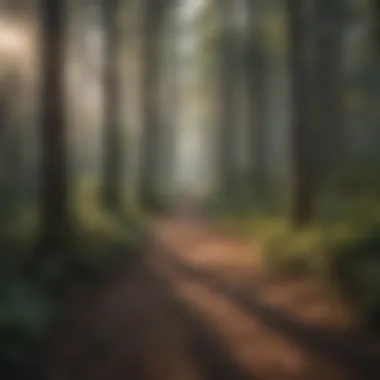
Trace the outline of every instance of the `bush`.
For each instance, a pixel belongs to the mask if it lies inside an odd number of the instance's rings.
[[[7,276],[2,276],[0,286],[0,366],[3,370],[6,369],[10,372],[20,368],[26,360],[30,358],[34,352],[34,347],[44,339],[49,328],[52,320],[57,310],[57,304],[51,294],[39,284],[13,273]]]
[[[379,327],[380,327],[380,226],[376,226],[359,239],[354,244],[346,245],[337,250],[332,264],[333,274],[335,274],[339,284],[345,293],[354,300],[362,311],[365,320]]]
[[[271,274],[311,275],[319,277],[332,285],[333,289],[338,289],[353,300],[362,312],[365,321],[380,323],[380,231],[379,204],[374,199],[367,199],[343,200],[334,203],[331,199],[323,204],[325,208],[321,210],[317,220],[309,226],[295,230],[286,218],[260,215],[244,219],[238,219],[225,215],[221,222],[254,243],[261,253],[264,269]]]
[[[1,216],[0,227],[0,378],[4,372],[9,379],[25,362],[33,357],[38,346],[49,332],[51,323],[61,310],[63,293],[68,289],[99,280],[113,271],[121,259],[134,260],[136,256],[131,248],[134,244],[138,232],[142,230],[144,218],[129,214],[118,217],[108,214],[102,210],[97,201],[97,189],[95,185],[82,182],[75,193],[74,206],[76,213],[75,235],[69,249],[64,252],[58,248],[54,252],[40,252],[36,247],[35,240],[38,236],[36,207],[31,201],[24,198],[5,198],[1,200],[7,207],[7,213]]]

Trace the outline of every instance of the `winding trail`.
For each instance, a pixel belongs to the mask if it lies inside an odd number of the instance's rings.
[[[372,338],[360,330],[353,312],[345,303],[333,298],[317,280],[308,278],[275,280],[266,278],[261,271],[259,252],[201,221],[178,217],[156,220],[151,227],[150,234],[144,243],[139,260],[132,266],[120,267],[118,273],[91,294],[74,294],[67,314],[54,330],[43,362],[49,363],[46,374],[48,380],[98,379],[167,380],[231,380],[235,379],[280,380],[301,380],[380,379],[379,353],[373,348]]]

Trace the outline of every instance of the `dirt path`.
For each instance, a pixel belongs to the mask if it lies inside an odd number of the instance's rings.
[[[171,276],[168,267],[172,267],[172,276],[177,282],[175,289],[185,289],[181,294],[182,298],[187,298],[189,304],[197,305],[203,316],[213,318],[215,327],[219,321],[219,331],[225,335],[228,329],[241,328],[240,340],[238,333],[231,333],[229,338],[231,346],[235,348],[235,356],[240,363],[246,367],[251,363],[251,373],[263,366],[259,378],[273,378],[268,375],[272,372],[275,379],[316,379],[324,377],[333,379],[344,378],[374,379],[379,378],[380,370],[377,361],[380,356],[371,347],[371,338],[358,328],[358,321],[353,310],[341,300],[331,296],[316,279],[281,280],[268,280],[261,273],[259,253],[252,248],[197,222],[176,219],[172,220],[160,221],[155,228],[157,241],[162,244],[162,249],[170,247],[166,254],[154,260],[165,276]],[[248,358],[245,363],[239,357]],[[215,310],[220,304],[219,313]]]
[[[347,306],[330,299],[317,283],[310,280],[276,283],[268,283],[260,274],[260,260],[257,252],[247,252],[253,248],[238,243],[201,223],[178,218],[158,221],[152,228],[152,233],[141,253],[141,259],[132,267],[120,268],[119,274],[90,295],[76,294],[66,316],[57,324],[42,364],[47,380],[96,380],[115,380],[120,379],[143,380],[211,380],[253,379],[262,380],[379,379],[380,371],[367,348],[367,339],[355,332],[356,321]]]

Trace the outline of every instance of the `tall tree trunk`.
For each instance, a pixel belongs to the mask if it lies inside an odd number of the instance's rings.
[[[311,114],[310,116],[309,80],[309,71],[306,59],[307,37],[307,18],[305,14],[305,4],[304,0],[287,0],[287,10],[289,18],[288,22],[289,26],[288,30],[290,47],[290,69],[292,77],[292,112],[293,118],[291,128],[291,139],[292,143],[291,150],[291,203],[290,216],[293,224],[297,226],[307,224],[311,220],[314,210],[314,177],[312,161],[310,132]]]
[[[263,47],[263,34],[261,22],[263,9],[263,0],[257,0],[249,3],[250,24],[251,26],[250,35],[247,42],[249,55],[247,75],[248,89],[248,94],[249,146],[249,155],[250,159],[249,166],[250,170],[248,176],[252,191],[261,197],[264,193],[267,181],[266,152],[266,139],[264,122],[265,108],[265,77],[266,73],[265,66],[266,66]]]
[[[5,74],[0,75],[0,138],[1,136],[0,140],[1,144],[3,141],[4,129],[5,131],[8,123],[9,115],[9,98],[10,96],[9,91],[10,93],[9,78],[6,72]]]
[[[67,243],[70,225],[70,215],[68,195],[67,151],[65,110],[64,71],[65,36],[65,9],[63,0],[40,0],[41,24],[41,89],[42,93],[41,106],[41,127],[42,143],[41,152],[42,156],[41,169],[41,214],[42,242],[48,246],[52,245],[57,246]]]
[[[140,151],[140,169],[138,174],[137,195],[139,198],[141,206],[150,211],[156,211],[160,208],[157,184],[157,178],[159,170],[160,154],[160,115],[158,107],[159,103],[157,98],[159,82],[158,80],[159,68],[159,53],[158,32],[163,10],[161,0],[159,0],[154,4],[147,0],[144,0],[142,5],[142,35],[141,58],[142,75],[141,76],[141,107],[142,125]]]
[[[237,57],[235,49],[236,45],[233,23],[234,5],[235,0],[223,0],[220,5],[222,30],[220,38],[220,66],[219,111],[220,132],[219,150],[220,148],[219,160],[222,192],[228,196],[235,192],[239,179],[237,160],[237,125],[236,100],[237,102],[236,92],[238,87],[235,75],[236,71],[236,59]]]
[[[169,56],[170,64],[170,70],[172,70],[170,89],[170,97],[172,101],[171,108],[170,126],[168,134],[168,151],[169,149],[167,164],[167,169],[169,173],[169,179],[174,189],[174,187],[176,172],[176,159],[177,155],[176,147],[178,144],[179,135],[177,131],[179,130],[179,78],[179,64],[178,49],[177,26],[177,14],[173,15],[174,21],[171,21],[171,24],[169,32],[170,43],[170,58]],[[172,198],[173,196],[173,190],[169,192]]]
[[[164,124],[164,129],[162,132],[162,142],[161,183],[164,183],[165,197],[165,205],[166,211],[170,211],[172,201],[174,194],[174,187],[176,167],[176,151],[178,136],[178,110],[179,102],[178,98],[179,94],[178,89],[178,57],[177,46],[176,23],[177,19],[175,14],[170,14],[167,26],[163,36],[164,42],[165,55],[162,63],[163,75],[165,81],[163,90],[167,91],[163,104],[164,108],[163,116]]]
[[[21,118],[25,111],[22,97],[22,86],[21,77],[15,72],[9,76],[9,102],[8,106],[9,118],[8,132],[5,146],[6,150],[6,157],[5,157],[7,169],[7,178],[12,189],[18,192],[22,189],[23,159],[23,132],[23,124],[26,121]]]
[[[343,45],[343,4],[342,0],[319,0],[315,2],[316,50],[315,103],[316,109],[315,120],[317,123],[316,128],[316,132],[320,131],[315,145],[317,152],[319,165],[318,176],[319,180],[323,180],[323,178],[328,172],[330,168],[335,169],[341,162],[343,157],[344,149],[343,82],[343,57],[342,53]]]
[[[373,10],[375,14],[374,19],[374,39],[375,45],[377,52],[377,57],[379,57],[380,51],[380,0],[373,0],[373,5],[372,3]]]
[[[119,74],[119,53],[121,33],[119,29],[118,14],[120,4],[120,0],[103,0],[104,24],[106,38],[105,43],[104,92],[104,140],[103,173],[102,202],[106,209],[115,212],[120,211],[122,207],[122,146],[121,146],[123,139],[121,127],[120,110],[120,95],[121,90]]]

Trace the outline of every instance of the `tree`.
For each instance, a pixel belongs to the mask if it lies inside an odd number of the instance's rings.
[[[179,62],[177,42],[178,24],[177,7],[173,7],[166,13],[162,31],[162,50],[163,52],[161,62],[161,85],[160,89],[161,99],[162,121],[163,121],[161,137],[161,149],[162,153],[161,158],[160,182],[164,197],[165,207],[169,207],[170,195],[173,196],[173,190],[172,185],[175,178],[176,162],[175,156],[176,154],[176,143],[178,138],[179,104]]]
[[[219,43],[220,65],[219,111],[220,133],[219,149],[220,149],[219,159],[221,180],[222,184],[222,191],[228,196],[235,191],[239,179],[236,155],[237,143],[237,107],[237,98],[236,63],[237,56],[236,47],[236,35],[234,25],[234,15],[235,13],[234,2],[236,6],[235,0],[223,0],[220,4],[220,10],[221,33]]]
[[[0,134],[1,138],[0,141],[2,141],[3,140],[4,130],[6,127],[8,119],[9,111],[9,80],[8,75],[3,75],[0,79],[0,86],[1,90],[0,95]]]
[[[10,69],[5,76],[4,80],[3,97],[0,101],[0,113],[2,113],[5,130],[3,135],[4,139],[3,146],[3,158],[6,169],[6,177],[12,187],[13,190],[21,190],[22,185],[21,180],[23,172],[23,144],[23,129],[22,127],[25,122],[23,113],[25,112],[22,102],[22,79],[17,71]]]
[[[154,2],[146,0],[141,1],[142,20],[141,31],[142,36],[141,53],[141,109],[142,123],[140,151],[140,165],[138,176],[137,192],[141,205],[145,208],[151,211],[156,211],[160,208],[159,199],[157,192],[157,173],[159,172],[160,152],[159,146],[161,125],[157,99],[159,80],[158,82],[159,64],[159,49],[160,45],[158,41],[159,31],[164,12],[167,5],[167,0],[158,0]]]
[[[305,2],[302,0],[287,0],[286,4],[288,15],[288,27],[290,51],[290,68],[292,79],[292,112],[293,118],[291,128],[291,202],[290,216],[292,221],[295,225],[300,225],[307,224],[313,216],[314,206],[314,177],[311,151],[310,130],[311,114],[310,116],[309,80],[309,70],[306,63],[307,43],[307,19],[305,16]]]
[[[61,246],[67,242],[69,231],[71,226],[68,193],[67,152],[64,85],[63,77],[64,69],[65,23],[64,0],[40,0],[41,24],[41,129],[41,171],[40,175],[41,189],[41,215],[42,241],[45,246]]]
[[[105,44],[104,92],[104,137],[103,176],[102,201],[105,207],[110,210],[115,212],[121,209],[122,203],[121,189],[122,187],[122,147],[121,145],[123,138],[121,131],[120,108],[120,92],[121,90],[119,74],[119,51],[121,34],[119,30],[118,16],[120,5],[120,0],[104,0],[103,7],[104,14]]]
[[[345,2],[342,0],[317,0],[314,5],[315,37],[315,58],[316,56],[314,92],[315,110],[314,116],[315,128],[315,132],[318,133],[315,145],[317,157],[320,166],[319,170],[315,174],[321,180],[333,163],[340,163],[343,157],[344,143],[344,125],[343,98],[343,78],[344,80],[343,54],[344,10]]]
[[[380,0],[374,0],[373,3],[375,15],[375,29],[374,27],[375,40],[377,44],[377,49],[380,50]]]
[[[264,123],[264,115],[265,101],[264,103],[266,65],[263,46],[264,40],[262,25],[264,0],[249,1],[249,35],[247,39],[247,70],[248,94],[249,146],[250,161],[249,164],[250,170],[248,174],[249,181],[253,191],[257,192],[259,196],[263,195],[266,182],[266,176],[267,172],[266,163],[266,143]]]

